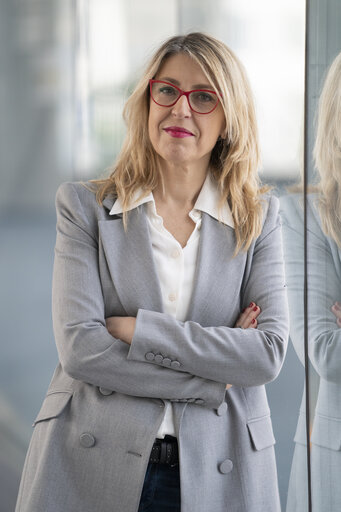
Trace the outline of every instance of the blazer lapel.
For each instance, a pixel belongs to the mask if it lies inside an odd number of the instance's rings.
[[[233,259],[233,254],[235,247],[235,234],[234,229],[219,222],[203,211],[197,263],[193,291],[187,317],[188,320],[196,321],[205,326],[217,325],[228,318],[232,310],[239,309],[239,303],[236,304],[234,289],[240,290],[243,274],[240,270],[245,265],[246,257],[245,253],[240,253]]]
[[[145,205],[141,205],[128,213],[128,230],[124,232],[122,215],[116,215],[99,221],[100,240],[102,244],[112,279],[120,300],[128,316],[135,316],[139,308],[160,312],[164,312],[161,290],[154,260],[146,214]],[[235,247],[235,234],[234,229],[219,222],[208,214],[203,212],[197,262],[193,290],[186,320],[196,321],[205,326],[220,324],[240,309],[235,297],[240,295],[243,273],[239,271],[246,263],[246,254],[241,252],[233,259],[233,254]],[[113,199],[106,198],[102,203],[110,210],[113,204]]]
[[[153,256],[150,237],[144,204],[128,213],[127,232],[124,231],[122,216],[115,215],[108,219],[99,221],[99,234],[114,285],[120,300],[128,316],[136,316],[138,308],[163,312],[162,296]],[[102,204],[110,209],[113,204],[113,200],[105,199]]]

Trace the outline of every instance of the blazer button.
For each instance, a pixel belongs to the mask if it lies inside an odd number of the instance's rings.
[[[226,474],[232,471],[233,467],[233,463],[230,459],[226,459],[226,460],[222,462],[219,466],[219,470],[222,474]]]
[[[157,354],[159,355],[156,355],[154,361],[155,359],[155,362],[159,364],[162,363],[163,359],[164,359],[162,355],[161,354]]]
[[[171,365],[171,359],[167,358],[164,358],[162,364],[167,367],[170,367]]]
[[[180,367],[180,362],[175,360],[173,361],[172,361],[170,366],[172,367],[170,368],[176,369]]]
[[[154,353],[150,352],[149,352],[145,355],[145,359],[149,361],[153,361],[155,357]]]
[[[99,387],[99,391],[102,395],[107,396],[111,395],[113,392],[114,391],[101,387]]]
[[[204,400],[199,398],[197,399],[195,399],[195,404],[201,405],[199,404],[204,404]]]
[[[94,436],[92,434],[88,433],[84,433],[80,435],[80,443],[83,447],[88,448],[90,448],[95,445],[96,441]]]
[[[224,402],[223,403],[222,402],[216,411],[218,416],[222,416],[226,413],[227,409],[227,404],[228,403]]]

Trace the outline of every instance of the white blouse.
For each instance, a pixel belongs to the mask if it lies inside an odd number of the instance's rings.
[[[169,314],[181,321],[185,321],[192,293],[199,243],[202,212],[206,213],[228,225],[234,227],[232,215],[227,202],[218,214],[217,206],[220,197],[217,186],[213,178],[208,174],[202,187],[193,209],[188,214],[195,224],[194,228],[184,248],[164,226],[162,217],[157,213],[154,198],[152,193],[140,200],[132,201],[130,209],[135,208],[145,203],[154,259],[162,294],[164,312]],[[164,438],[166,434],[176,436],[174,425],[172,403],[166,399],[165,416],[157,434],[157,438]],[[110,215],[122,213],[123,209],[118,198],[110,211]],[[141,194],[137,191],[136,198]]]

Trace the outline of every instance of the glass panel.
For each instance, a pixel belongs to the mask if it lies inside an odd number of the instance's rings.
[[[341,172],[341,37],[340,29],[341,3],[337,1],[311,0],[309,48],[308,88],[311,112],[315,112],[315,124],[312,115],[309,120],[308,135],[313,157],[309,175],[310,186],[307,197],[307,268],[308,290],[308,328],[309,358],[315,371],[309,376],[309,389],[311,397],[311,458],[312,508],[314,512],[326,511],[335,512],[340,510],[341,504],[340,478],[341,473],[341,330],[339,301],[341,301],[341,198],[340,194]]]
[[[340,480],[341,470],[341,421],[340,398],[341,369],[338,357],[341,345],[339,316],[341,311],[340,216],[341,135],[341,36],[339,28],[341,16],[341,3],[333,0],[310,0],[309,4],[308,31],[306,128],[305,132],[307,196],[303,195],[303,173],[295,189],[281,198],[281,204],[291,326],[290,337],[302,366],[305,362],[305,336],[307,348],[307,365],[308,389],[304,388],[298,420],[286,512],[312,511],[317,512],[337,512],[341,506]],[[309,450],[311,481],[311,502],[308,487],[306,417],[310,437]],[[307,289],[306,301],[304,295],[305,277]],[[306,208],[306,224],[303,216]],[[303,265],[306,257],[306,271]],[[306,233],[306,246],[303,238]]]

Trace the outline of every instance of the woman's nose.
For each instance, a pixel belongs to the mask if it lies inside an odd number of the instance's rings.
[[[186,117],[190,117],[191,115],[191,110],[188,101],[187,97],[183,94],[178,100],[174,106],[172,108],[172,114],[177,116]]]

